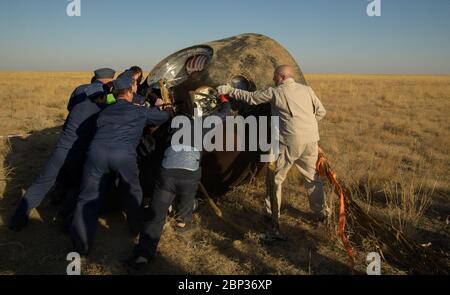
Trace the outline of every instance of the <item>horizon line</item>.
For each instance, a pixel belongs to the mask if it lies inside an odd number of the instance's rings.
[[[450,72],[448,73],[422,73],[418,72],[414,73],[404,73],[398,72],[400,73],[384,72],[344,72],[346,71],[340,72],[308,72],[302,71],[303,75],[375,75],[373,76],[380,75],[403,76],[450,76]],[[6,70],[0,69],[0,73],[93,73],[93,71],[81,70]],[[144,69],[144,73],[149,73],[152,71],[145,71]],[[122,71],[116,71],[119,73]]]

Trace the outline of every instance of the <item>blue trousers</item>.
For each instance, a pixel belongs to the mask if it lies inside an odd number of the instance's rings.
[[[119,186],[124,195],[125,207],[129,224],[138,228],[142,198],[142,193],[139,181],[139,172],[137,164],[136,153],[134,149],[128,148],[101,146],[91,146],[87,158],[83,173],[82,182],[72,222],[71,237],[75,251],[81,254],[87,254],[92,247],[98,227],[98,217],[101,205],[101,199],[111,182],[111,176],[116,176],[119,180]]]
[[[19,204],[13,216],[13,219],[23,218],[27,217],[31,209],[38,207],[49,191],[50,191],[57,181],[61,180],[61,175],[65,187],[69,189],[78,185],[78,179],[81,178],[81,171],[83,166],[85,154],[81,151],[68,150],[67,148],[56,147],[38,177],[28,189]]]
[[[193,204],[201,174],[200,170],[195,172],[177,169],[176,174],[171,174],[169,170],[162,168],[161,172],[156,181],[151,202],[149,211],[144,218],[143,227],[140,233],[139,242],[134,251],[134,255],[149,258],[155,257],[158,244],[160,240],[165,222],[168,210],[175,198],[178,197],[179,201],[177,205],[177,211],[178,219],[183,222],[192,222]]]

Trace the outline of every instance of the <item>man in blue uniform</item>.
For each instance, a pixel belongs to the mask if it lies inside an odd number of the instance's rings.
[[[134,66],[121,74],[121,76],[125,76],[130,77],[137,82],[134,84],[132,89],[133,93],[133,98],[132,103],[141,106],[145,106],[146,101],[146,97],[143,96],[138,93],[139,81],[143,80],[142,79],[142,69],[141,71],[139,67]]]
[[[136,234],[139,225],[138,221],[139,211],[142,200],[142,193],[139,178],[139,172],[137,164],[136,148],[145,127],[149,125],[160,125],[169,120],[172,108],[167,108],[163,111],[141,107],[132,104],[133,95],[132,88],[135,81],[129,77],[123,76],[113,82],[113,92],[117,100],[115,104],[108,106],[99,116],[97,122],[97,130],[89,148],[87,159],[83,172],[81,190],[77,202],[72,223],[71,236],[75,251],[83,255],[87,255],[91,248],[97,231],[98,216],[100,208],[100,199],[110,181],[111,174],[119,178],[119,185],[125,194],[127,219],[131,228]]]
[[[113,69],[107,68],[102,68],[94,71],[94,76],[91,81],[92,85],[93,83],[106,84],[110,86],[111,81],[114,79],[115,72]],[[68,111],[70,112],[73,107],[80,102],[82,102],[86,97],[84,90],[90,85],[90,84],[84,84],[79,86],[72,92],[67,107]]]
[[[143,228],[140,233],[139,239],[139,243],[134,250],[133,254],[129,263],[131,267],[139,269],[144,267],[148,264],[149,260],[156,256],[156,251],[164,226],[168,210],[173,201],[178,197],[177,210],[177,231],[183,233],[194,230],[196,226],[193,222],[193,212],[194,200],[201,177],[201,148],[196,148],[194,139],[195,125],[193,121],[205,119],[201,115],[200,106],[195,109],[194,119],[184,115],[178,115],[189,118],[191,138],[190,143],[183,142],[177,146],[168,146],[165,151],[161,169],[155,185],[148,215],[144,221]],[[230,113],[231,107],[228,101],[225,97],[221,97],[220,100],[222,104],[220,111],[212,113],[223,121]],[[203,128],[202,133],[202,137],[206,135],[212,128]],[[171,130],[172,135],[179,130],[175,128]],[[221,126],[215,126],[221,128]]]
[[[85,93],[85,89],[91,85],[95,83],[101,85],[105,85],[111,88],[111,83],[115,75],[115,70],[108,68],[101,68],[94,71],[94,75],[91,80],[91,84],[84,84],[77,87],[72,93],[68,102],[67,108],[69,112],[73,109],[75,105],[79,103],[84,101],[87,97]],[[73,190],[67,190],[67,185],[65,181],[74,174],[70,174],[67,176],[62,176],[57,182],[51,196],[51,200],[52,204],[59,204],[62,200],[66,201],[66,200],[74,198],[73,194],[79,194]],[[57,214],[60,215],[61,211]],[[58,220],[61,216],[58,216]],[[80,182],[80,179],[77,180]],[[81,163],[81,167],[83,166]]]
[[[142,71],[139,67],[135,66],[134,66],[129,69],[119,74],[117,78],[127,77],[131,78],[136,81],[136,84],[133,84],[133,89],[132,87],[133,94],[133,98],[132,103],[141,106],[145,106],[146,101],[146,97],[143,96],[138,93],[138,84],[142,79]],[[108,104],[112,104],[116,102],[116,99],[115,99],[113,94],[110,94],[107,99]]]
[[[106,95],[109,91],[109,87],[98,83],[94,83],[84,88],[83,94],[88,98],[74,106],[71,110],[64,124],[62,132],[58,141],[56,147],[39,176],[29,188],[24,196],[21,200],[15,212],[8,227],[12,230],[19,231],[27,224],[30,211],[38,206],[64,171],[67,173],[65,179],[67,187],[75,187],[77,179],[81,179],[81,173],[85,155],[87,149],[95,131],[95,124],[97,116],[101,109]]]

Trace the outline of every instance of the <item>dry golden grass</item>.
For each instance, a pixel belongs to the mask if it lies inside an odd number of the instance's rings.
[[[450,212],[450,86],[450,76],[331,75],[307,75],[307,79],[329,112],[320,126],[321,144],[338,173],[341,180],[366,211],[381,218],[411,235],[422,243],[432,242],[431,247],[449,254],[450,249],[449,228],[444,223]],[[218,202],[225,215],[250,230],[244,238],[216,220],[206,206],[202,205],[195,217],[202,230],[190,239],[182,239],[167,226],[161,242],[160,255],[151,268],[150,273],[262,274],[297,274],[348,273],[346,255],[333,230],[316,227],[308,214],[308,204],[302,184],[296,172],[292,171],[285,186],[282,222],[284,231],[290,236],[286,243],[267,244],[260,241],[257,234],[263,228],[259,218],[262,209],[264,186],[260,181],[249,186],[236,189]],[[89,81],[90,73],[0,73],[0,135],[35,132],[32,136],[0,141],[0,273],[65,273],[65,257],[70,245],[68,237],[62,236],[50,222],[54,209],[44,203],[33,215],[33,222],[22,233],[11,233],[6,230],[4,223],[22,193],[37,175],[57,139],[57,135],[46,134],[59,129],[67,113],[65,109],[68,97],[75,86]],[[119,260],[128,257],[133,242],[127,236],[122,216],[105,216],[93,255],[83,263],[83,272],[89,274],[116,274],[126,272]],[[364,272],[366,253],[376,251],[371,241],[357,238],[354,228],[350,228],[349,233],[356,252],[356,272]],[[382,267],[383,273],[405,273],[403,267],[385,261]],[[336,208],[336,197],[328,192],[330,207]]]
[[[366,187],[365,191],[368,198],[378,195],[394,183],[404,188],[408,187],[411,193],[416,190],[420,190],[424,197],[433,189],[436,203],[448,201],[450,189],[450,175],[448,174],[450,162],[450,125],[448,120],[450,116],[450,76],[387,76],[369,75],[365,76],[341,75],[310,75],[308,80],[322,99],[328,110],[328,115],[321,127],[322,145],[329,153],[343,182],[348,186]],[[415,181],[420,187],[411,188]],[[419,195],[417,202],[421,202]]]
[[[68,98],[73,90],[75,86],[88,82],[90,78],[88,73],[10,73],[0,72],[0,87],[1,91],[0,98],[2,105],[0,112],[1,123],[0,128],[2,135],[6,133],[10,134],[26,132],[57,126],[59,124],[63,123],[66,115],[66,107]]]

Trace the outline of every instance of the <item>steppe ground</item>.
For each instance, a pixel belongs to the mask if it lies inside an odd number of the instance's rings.
[[[450,251],[450,172],[450,76],[342,75],[321,75],[305,76],[328,111],[326,118],[320,123],[321,145],[336,169],[340,180],[346,188],[354,188],[352,194],[366,211],[399,228],[416,240],[448,255]],[[152,264],[149,273],[190,274],[349,274],[346,254],[335,232],[336,221],[332,219],[329,226],[316,226],[310,216],[305,191],[296,171],[292,171],[285,185],[282,221],[283,229],[290,237],[287,242],[267,243],[260,240],[258,234],[264,227],[259,218],[263,208],[264,182],[259,180],[250,185],[236,189],[217,202],[225,215],[250,231],[245,237],[241,237],[226,225],[218,221],[206,205],[202,204],[194,217],[202,229],[189,239],[177,236],[169,225],[165,230],[157,259]],[[90,73],[26,73],[0,72],[0,135],[34,132],[22,138],[0,139],[0,274],[64,274],[67,266],[66,255],[70,247],[70,240],[50,221],[56,209],[45,202],[32,215],[32,223],[20,233],[9,232],[6,228],[6,221],[23,192],[38,174],[53,148],[66,115],[66,105],[68,97],[75,86],[89,81]],[[83,260],[82,271],[86,274],[120,274],[127,273],[121,262],[131,252],[133,240],[128,236],[121,214],[117,213],[103,217],[95,249],[90,258]],[[350,227],[348,232],[356,254],[356,273],[365,273],[367,253],[377,251],[369,239],[358,238],[354,228]],[[386,274],[405,274],[408,270],[390,261],[383,261],[382,272]],[[327,183],[329,205],[336,211],[337,199]]]

